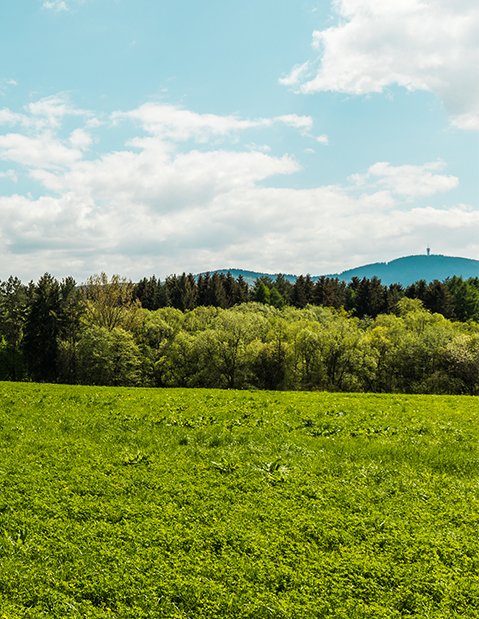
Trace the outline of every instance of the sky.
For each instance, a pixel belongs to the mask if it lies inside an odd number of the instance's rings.
[[[0,280],[14,274],[26,282],[48,272],[59,278],[71,275],[80,282],[101,271],[135,279],[231,267],[270,272],[324,274],[411,254],[432,253],[479,258],[479,11],[477,0],[137,0],[1,0],[0,5]]]

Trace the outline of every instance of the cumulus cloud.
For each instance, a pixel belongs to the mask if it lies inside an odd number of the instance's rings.
[[[14,112],[8,108],[0,108],[0,125],[22,125],[27,126],[31,124],[30,120],[25,115],[20,113]]]
[[[428,242],[454,254],[475,253],[478,249],[477,232],[479,214],[466,205],[409,204],[411,199],[423,200],[457,186],[458,178],[445,173],[445,163],[437,162],[413,165],[378,162],[340,184],[299,189],[277,186],[276,178],[300,171],[299,162],[287,154],[276,155],[262,147],[244,146],[237,139],[238,131],[247,131],[255,121],[232,116],[204,115],[171,106],[158,112],[158,106],[138,107],[139,128],[134,124],[126,141],[118,150],[98,154],[90,151],[92,139],[87,116],[72,115],[78,126],[72,130],[70,118],[67,132],[58,126],[66,114],[54,113],[48,129],[37,128],[35,118],[50,118],[50,111],[64,108],[56,104],[27,107],[18,131],[0,136],[0,159],[13,164],[36,183],[35,196],[21,191],[20,182],[13,186],[17,193],[0,197],[0,264],[27,280],[47,270],[58,275],[73,274],[79,281],[98,270],[116,271],[135,279],[151,272],[161,276],[184,270],[198,271],[232,265],[269,271],[326,273],[381,257],[393,257],[423,247]],[[312,128],[307,120],[288,115],[260,121],[262,126],[286,125],[301,133]],[[15,180],[13,166],[0,174],[4,179]],[[201,142],[201,146],[181,143],[188,139]],[[124,114],[116,113],[116,121],[124,121]],[[0,279],[10,275],[3,269]]]
[[[69,139],[70,144],[75,148],[82,150],[86,150],[91,145],[93,140],[91,136],[88,132],[81,128],[77,128],[70,134]]]
[[[358,187],[374,185],[389,191],[399,196],[410,198],[415,198],[432,195],[451,190],[458,186],[459,180],[456,176],[441,174],[437,173],[445,167],[444,162],[437,161],[418,165],[404,165],[394,166],[387,162],[378,162],[370,166],[366,174],[354,174],[349,179]]]
[[[0,159],[20,164],[26,166],[38,166],[44,168],[51,168],[62,167],[70,165],[81,157],[81,153],[79,149],[66,147],[60,140],[47,133],[39,136],[31,137],[17,133],[11,133],[4,135],[0,135]]]
[[[25,105],[22,112],[15,112],[8,108],[0,108],[0,125],[15,127],[18,131],[0,134],[0,159],[16,163],[31,168],[48,169],[69,166],[82,157],[82,152],[88,149],[92,142],[91,134],[82,127],[77,127],[72,131],[67,139],[61,139],[58,134],[66,117],[80,118],[89,124],[94,119],[92,114],[73,105],[66,95],[59,94],[30,102]]]
[[[72,105],[67,96],[63,94],[58,94],[53,96],[42,98],[36,101],[31,102],[24,106],[23,112],[15,112],[7,108],[0,108],[0,125],[15,125],[27,129],[40,131],[48,129],[54,130],[60,127],[64,118],[68,116],[79,117],[85,117],[90,124],[94,127],[95,119],[89,112]]]
[[[453,125],[463,129],[479,129],[479,81],[476,76],[479,63],[479,6],[475,0],[466,0],[425,2],[421,0],[382,0],[336,0],[333,5],[339,19],[337,25],[313,33],[312,46],[315,54],[312,59],[294,67],[288,74],[279,79],[281,83],[303,93],[332,91],[357,95],[382,92],[390,86],[397,85],[412,91],[417,90],[434,92],[443,100],[451,116]]]

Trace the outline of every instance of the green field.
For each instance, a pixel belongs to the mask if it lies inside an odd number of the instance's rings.
[[[259,618],[470,618],[479,616],[479,414],[477,400],[470,397],[131,389],[0,383],[0,618]]]

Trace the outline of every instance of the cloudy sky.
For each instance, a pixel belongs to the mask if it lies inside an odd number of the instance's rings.
[[[101,271],[132,277],[233,267],[275,272],[320,274],[424,251],[429,244],[434,253],[479,258],[479,4],[474,0],[141,0],[1,0],[0,11],[0,280],[14,274],[27,281],[47,271],[59,277],[72,274],[79,281]]]

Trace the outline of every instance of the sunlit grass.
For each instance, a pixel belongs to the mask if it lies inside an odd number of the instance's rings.
[[[76,387],[2,383],[0,389],[0,618],[114,617],[133,618],[269,617],[310,618],[472,617],[479,614],[478,559],[479,499],[477,489],[479,462],[477,400],[465,397],[128,389]]]

